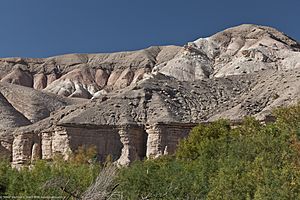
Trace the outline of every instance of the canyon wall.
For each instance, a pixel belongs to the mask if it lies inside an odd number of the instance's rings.
[[[121,165],[127,165],[136,160],[141,160],[145,158],[153,158],[170,153],[174,153],[179,140],[187,136],[189,132],[196,124],[183,124],[177,123],[171,124],[157,123],[150,125],[144,126],[125,124],[127,125],[114,126],[82,127],[77,127],[57,126],[54,130],[37,133],[31,132],[16,133],[12,143],[6,143],[7,154],[11,152],[12,158],[12,163],[15,167],[19,167],[25,164],[29,164],[38,159],[42,159],[51,160],[54,155],[58,154],[62,155],[64,159],[68,159],[71,154],[75,152],[80,146],[88,148],[89,147],[96,147],[98,161],[105,161],[108,155],[117,163]]]

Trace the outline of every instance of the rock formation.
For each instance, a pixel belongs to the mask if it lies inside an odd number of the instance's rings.
[[[51,159],[54,154],[59,153],[67,159],[70,152],[74,152],[80,146],[96,146],[99,160],[103,161],[109,154],[118,164],[125,165],[135,160],[173,153],[180,139],[186,137],[191,129],[198,123],[205,123],[224,117],[237,124],[245,115],[251,115],[262,121],[267,121],[272,117],[271,110],[279,106],[297,103],[300,97],[300,44],[282,33],[272,28],[254,25],[242,25],[221,32],[206,38],[201,38],[182,47],[173,46],[153,47],[138,51],[107,54],[73,54],[41,59],[6,58],[0,59],[0,111],[0,152],[11,156],[12,163],[17,166],[25,164],[37,159]]]

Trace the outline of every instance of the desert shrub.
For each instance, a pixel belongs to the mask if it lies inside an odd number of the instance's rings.
[[[230,125],[228,121],[226,120],[219,120],[217,121],[207,125],[205,124],[201,124],[192,129],[187,139],[182,140],[176,152],[176,156],[181,159],[192,160],[194,160],[198,158],[204,154],[209,157],[211,158],[213,157],[210,157],[215,155],[215,151],[217,150],[214,143],[216,143],[221,139],[227,138],[230,131]]]
[[[122,169],[119,176],[119,180],[120,185],[118,189],[123,195],[125,199],[174,199],[182,197],[192,196],[191,194],[194,192],[198,192],[197,190],[198,186],[192,185],[193,181],[196,177],[197,173],[194,168],[189,166],[185,163],[174,159],[170,157],[166,157],[156,160],[148,160],[144,162],[138,162],[134,163],[131,167]]]
[[[57,156],[50,162],[43,160],[38,160],[31,166],[24,167],[19,170],[13,169],[8,162],[0,161],[0,188],[4,186],[4,187],[1,191],[1,195],[12,196],[57,196],[66,197],[70,196],[74,199],[79,196],[94,182],[100,171],[101,167],[99,163],[93,162],[86,162],[94,157],[93,150],[85,149],[80,149],[76,154],[72,155],[72,159],[68,161],[63,160],[60,156]]]
[[[87,147],[83,146],[79,146],[75,153],[70,156],[69,162],[71,162],[75,164],[85,164],[92,163],[97,161],[97,150],[95,145]]]
[[[4,196],[8,186],[9,182],[9,177],[12,173],[12,168],[10,166],[9,160],[5,159],[6,158],[1,158],[0,163],[0,196]]]
[[[285,125],[290,127],[291,128],[299,128],[300,126],[300,102],[297,104],[285,107],[280,107],[276,109],[273,110],[273,113],[276,118],[276,120],[277,124],[281,126]]]

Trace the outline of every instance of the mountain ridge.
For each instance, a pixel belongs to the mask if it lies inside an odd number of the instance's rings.
[[[136,51],[107,54],[71,54],[41,59],[0,59],[0,92],[12,107],[33,123],[27,126],[21,124],[17,126],[7,124],[5,134],[15,137],[8,150],[12,153],[12,161],[17,165],[36,157],[48,159],[57,151],[67,157],[69,151],[73,152],[81,145],[96,145],[100,160],[108,154],[113,154],[114,160],[121,164],[127,164],[135,160],[174,152],[178,141],[187,135],[189,131],[195,124],[208,122],[223,118],[238,122],[245,116],[253,116],[265,122],[272,118],[272,108],[298,103],[300,96],[300,46],[298,42],[273,28],[247,24],[224,30],[209,37],[200,38],[181,47],[176,46],[154,47]]]

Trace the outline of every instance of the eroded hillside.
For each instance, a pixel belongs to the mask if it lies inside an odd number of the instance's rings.
[[[300,100],[300,46],[298,42],[273,28],[254,25],[240,25],[226,30],[206,38],[201,38],[182,47],[173,46],[153,47],[137,51],[106,54],[72,54],[40,59],[20,58],[0,58],[1,128],[1,145],[11,154],[13,163],[22,164],[37,158],[49,159],[55,153],[61,153],[66,156],[81,145],[96,145],[100,160],[109,155],[113,155],[113,159],[121,164],[126,164],[136,159],[161,155],[174,152],[179,139],[185,137],[195,124],[213,121],[223,116],[237,123],[243,116],[252,115],[265,122],[271,118],[271,110],[278,106],[293,104]]]

